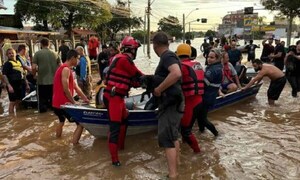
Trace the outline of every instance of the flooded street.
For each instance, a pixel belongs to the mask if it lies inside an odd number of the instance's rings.
[[[189,146],[181,142],[181,163],[179,167],[179,179],[267,179],[300,179],[300,97],[292,98],[290,85],[287,83],[277,103],[278,107],[270,107],[267,103],[266,93],[270,82],[264,78],[264,83],[256,97],[222,109],[209,114],[209,118],[216,126],[220,133],[219,137],[215,138],[210,132],[206,131],[201,135],[197,130],[197,125],[193,128],[201,148],[201,154],[194,154]],[[96,139],[85,130],[78,146],[71,145],[72,134],[75,128],[75,124],[66,123],[62,138],[58,139],[55,136],[55,127],[58,121],[53,112],[38,114],[34,108],[17,112],[17,116],[10,116],[0,117],[0,179],[121,179],[147,179],[151,180],[164,178],[168,171],[164,151],[158,147],[156,131],[134,136],[128,136],[126,140],[125,149],[119,154],[122,167],[112,167],[106,138]],[[158,58],[152,53],[153,59],[144,61],[138,60],[137,65],[143,69],[145,73],[152,73]],[[1,102],[6,108],[8,99],[2,95]]]
[[[212,113],[208,116],[220,131],[220,136],[216,139],[207,131],[203,134],[198,133],[196,126],[194,130],[201,147],[202,153],[195,155],[186,144],[181,144],[181,164],[179,168],[180,179],[289,179],[298,179],[300,175],[300,114],[299,109],[300,105],[299,98],[291,98],[288,85],[279,101],[281,107],[269,107],[266,103],[267,99],[265,97],[268,83],[265,83],[256,97]],[[1,166],[0,173],[0,178],[9,179],[117,179],[158,179],[167,174],[166,164],[163,149],[158,148],[155,131],[140,135],[127,137],[125,150],[120,152],[120,158],[123,165],[119,168],[112,167],[105,139],[96,139],[85,131],[79,145],[75,146],[71,145],[71,139],[75,124],[66,123],[62,139],[56,139],[55,134],[56,117],[53,113],[39,114],[31,110],[19,111],[17,117],[6,117],[0,119],[0,162]]]

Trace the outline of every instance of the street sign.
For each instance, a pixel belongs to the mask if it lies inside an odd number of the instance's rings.
[[[244,14],[253,14],[253,7],[245,7],[244,10]]]

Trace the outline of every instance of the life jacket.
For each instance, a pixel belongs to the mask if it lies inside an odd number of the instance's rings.
[[[206,87],[210,87],[215,89],[219,89],[221,86],[222,79],[223,75],[222,76],[222,71],[223,65],[222,67],[221,62],[216,62],[216,63],[206,66],[206,69],[204,75],[204,79],[205,85]],[[213,82],[212,82],[208,80],[212,78],[206,78],[208,77],[206,75],[210,74],[213,73],[215,74],[215,78],[214,78]],[[206,95],[206,90],[205,93]]]
[[[189,76],[182,77],[182,87],[183,93],[185,97],[190,96],[196,95],[200,95],[204,94],[204,72],[202,67],[200,63],[196,61],[183,61],[182,64],[183,66],[187,67],[189,74]]]
[[[17,54],[16,57],[17,60],[20,61],[21,64],[23,68],[23,76],[27,78],[27,75],[31,74],[29,73],[28,72],[24,67],[25,66],[31,66],[27,59],[25,58],[27,57],[22,56],[19,54]]]
[[[26,57],[22,56],[18,54],[16,55],[16,59],[20,61],[21,65],[27,65],[27,61]]]
[[[107,86],[114,87],[120,90],[120,92],[123,92],[123,94],[116,94],[122,96],[127,96],[129,91],[131,87],[131,82],[132,78],[126,70],[120,68],[116,68],[117,64],[122,63],[121,59],[124,59],[133,63],[133,62],[130,58],[130,57],[125,54],[116,54],[112,60],[111,64],[109,67],[106,78]],[[107,91],[111,91],[110,90],[106,88],[105,90]],[[126,95],[125,93],[126,91]]]
[[[225,77],[231,82],[234,82],[233,77],[231,70],[229,66],[229,63],[225,63],[224,65],[223,63],[223,72],[222,70],[223,75],[222,82],[224,81]]]
[[[24,71],[21,63],[20,62],[20,61],[9,60],[9,63],[13,64],[12,65],[12,74],[11,72],[8,76],[9,80],[13,81],[18,80],[20,80],[24,78]]]

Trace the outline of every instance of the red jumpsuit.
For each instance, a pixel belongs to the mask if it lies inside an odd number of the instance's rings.
[[[104,91],[104,103],[108,110],[109,118],[110,122],[109,126],[108,145],[111,156],[112,162],[115,166],[115,163],[119,163],[118,153],[118,149],[124,149],[124,144],[126,133],[127,126],[126,125],[126,120],[128,116],[128,111],[125,104],[124,97],[127,96],[129,91],[131,87],[139,87],[140,82],[133,80],[138,78],[143,75],[142,73],[135,65],[128,55],[124,54],[118,54],[113,59],[107,74],[107,85]]]
[[[184,114],[181,120],[181,134],[184,141],[188,143],[195,153],[200,152],[200,148],[196,139],[192,132],[192,128],[200,109],[202,105],[202,96],[204,92],[204,72],[200,63],[196,61],[193,61],[189,59],[185,59],[181,61],[182,65],[181,67],[182,73],[182,88],[185,99],[185,105]]]

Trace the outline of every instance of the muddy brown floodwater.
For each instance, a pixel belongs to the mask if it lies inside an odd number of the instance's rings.
[[[300,114],[299,109],[300,105],[299,98],[291,98],[289,85],[286,86],[278,102],[279,107],[269,107],[266,103],[266,93],[269,81],[265,82],[256,97],[222,109],[209,114],[209,117],[220,131],[220,136],[215,139],[211,133],[207,131],[203,134],[197,133],[197,127],[193,127],[201,148],[201,154],[193,154],[190,148],[185,144],[181,144],[181,163],[179,167],[180,179],[299,179],[300,175]],[[17,117],[0,117],[0,178],[7,179],[159,179],[167,174],[167,167],[163,149],[158,149],[156,131],[139,135],[127,137],[125,150],[120,152],[120,158],[123,165],[119,168],[112,167],[107,146],[106,139],[96,139],[85,130],[78,146],[71,145],[71,138],[75,125],[66,122],[62,139],[56,139],[55,134],[56,116],[52,113],[39,114],[33,109],[18,111]]]
[[[207,131],[201,135],[195,126],[194,131],[201,147],[201,154],[194,154],[187,144],[181,144],[181,163],[179,167],[180,179],[186,180],[193,179],[244,179],[283,179],[300,180],[300,98],[292,98],[290,85],[287,83],[278,102],[279,107],[270,107],[267,103],[266,93],[269,83],[267,79],[264,83],[256,97],[216,111],[209,114],[209,118],[216,126],[220,133],[219,137],[215,138]],[[158,148],[156,131],[134,136],[127,136],[125,150],[120,152],[120,159],[123,165],[118,168],[112,167],[106,139],[96,139],[85,130],[78,146],[73,146],[71,142],[72,134],[75,128],[75,124],[66,123],[62,138],[58,139],[55,136],[55,126],[57,122],[56,116],[50,112],[38,114],[34,108],[17,112],[17,116],[13,117],[4,116],[0,118],[0,179],[104,179],[123,180],[140,179],[153,180],[163,178],[167,173],[167,167],[163,149]],[[153,69],[145,73],[151,73],[156,65],[153,61],[136,62]],[[8,99],[2,96],[0,100],[6,111]],[[155,59],[155,54],[152,54]]]

